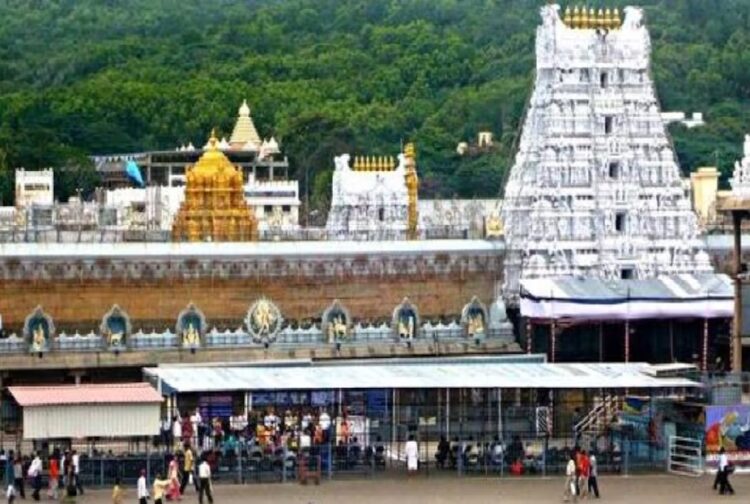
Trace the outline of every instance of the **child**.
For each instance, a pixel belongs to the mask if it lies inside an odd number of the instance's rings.
[[[169,480],[163,479],[162,475],[159,472],[156,477],[153,484],[153,490],[154,504],[163,504],[163,500],[166,490],[169,485]]]
[[[15,499],[16,493],[15,487],[13,483],[9,483],[6,493],[7,499],[7,503],[9,504],[13,504]]]
[[[113,488],[112,496],[112,500],[113,504],[123,504],[124,493],[121,487],[120,477],[115,479],[115,484]]]

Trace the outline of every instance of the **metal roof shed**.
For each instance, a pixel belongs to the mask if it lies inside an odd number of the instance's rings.
[[[660,389],[701,387],[700,383],[680,377],[661,378],[654,376],[653,366],[643,363],[620,364],[616,363],[566,364],[504,362],[494,358],[468,358],[460,360],[425,362],[407,359],[391,362],[349,362],[338,364],[310,363],[252,366],[166,366],[144,369],[145,375],[156,383],[164,395],[201,392],[355,389],[457,389],[461,388],[618,389]]]
[[[159,433],[160,411],[163,398],[149,383],[129,383],[127,384],[111,384],[48,386],[25,386],[9,387],[9,392],[23,410],[23,439],[75,439],[95,437],[131,437],[155,435]]]

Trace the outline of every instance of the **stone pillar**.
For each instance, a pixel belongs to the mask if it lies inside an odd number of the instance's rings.
[[[526,319],[526,330],[527,340],[526,344],[527,348],[527,354],[531,354],[532,352],[532,345],[533,333],[532,335],[533,326],[530,319]]]
[[[741,270],[741,230],[742,216],[738,211],[732,212],[733,222],[734,245],[733,258],[734,266],[733,270],[734,278],[734,312],[732,334],[732,339],[730,347],[731,355],[731,371],[736,373],[741,372],[742,368],[742,295],[740,274]]]
[[[709,327],[709,322],[708,318],[704,318],[703,331],[702,354],[701,369],[704,373],[708,370],[708,349]]]
[[[556,342],[557,338],[556,329],[556,324],[555,319],[552,319],[550,329],[551,342],[550,347],[550,361],[555,364],[556,358]]]
[[[625,363],[628,363],[630,359],[630,327],[629,320],[625,320],[624,343],[624,357]]]

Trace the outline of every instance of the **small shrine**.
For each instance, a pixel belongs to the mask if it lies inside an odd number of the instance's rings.
[[[257,224],[254,216],[244,197],[242,171],[233,165],[220,149],[214,132],[212,132],[205,151],[196,164],[187,170],[186,179],[185,198],[173,223],[172,234],[173,241],[254,241],[257,235]]]

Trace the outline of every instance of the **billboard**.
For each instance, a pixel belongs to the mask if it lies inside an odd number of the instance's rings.
[[[706,456],[708,462],[717,462],[719,449],[723,447],[727,453],[729,460],[740,466],[750,466],[750,405],[741,404],[730,406],[706,406],[706,413],[705,436]]]

